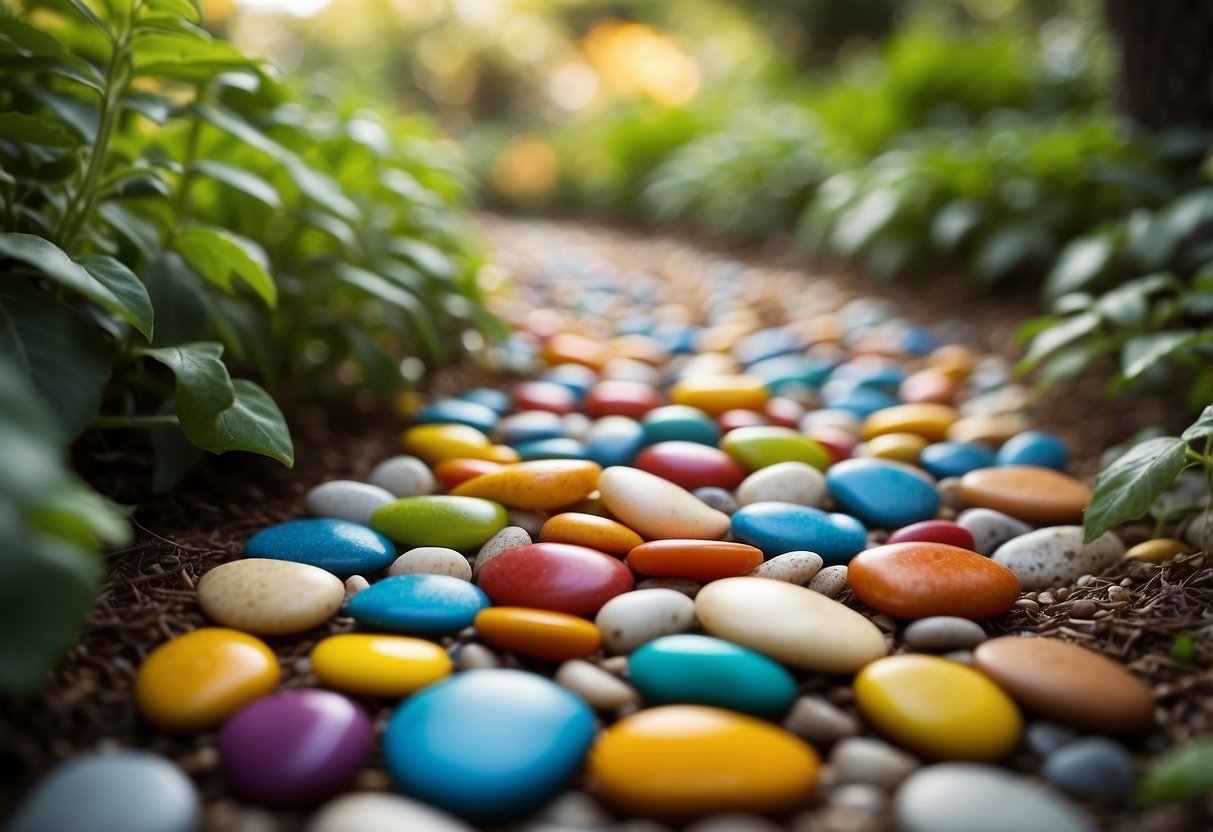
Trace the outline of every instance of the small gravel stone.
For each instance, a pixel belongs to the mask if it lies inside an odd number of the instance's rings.
[[[874,814],[882,814],[888,811],[890,800],[888,792],[879,786],[865,783],[847,783],[838,786],[830,791],[827,796],[827,800],[830,805],[862,811]]]
[[[1030,723],[1027,727],[1025,733],[1025,743],[1032,752],[1043,757],[1052,753],[1064,745],[1072,741],[1077,735],[1074,730],[1056,723],[1038,720]]]
[[[729,491],[717,487],[707,486],[692,490],[692,494],[710,507],[729,515],[735,514],[739,507],[738,501]]]
[[[468,643],[459,648],[455,661],[458,670],[488,669],[500,667],[501,663],[497,655],[491,650],[483,645],[475,643]]]
[[[606,671],[618,677],[626,677],[629,666],[629,658],[625,655],[607,657],[600,660],[597,666]]]
[[[680,593],[693,600],[703,585],[696,581],[690,579],[676,578],[648,578],[636,583],[635,590],[669,589]]]
[[[1108,588],[1108,597],[1110,601],[1117,602],[1128,602],[1132,600],[1132,592],[1124,587],[1115,585]]]
[[[936,487],[942,502],[942,506],[955,512],[966,510],[967,505],[961,493],[959,477],[946,477],[938,482]]]
[[[1125,800],[1131,793],[1137,778],[1136,768],[1133,757],[1124,746],[1106,737],[1093,736],[1077,739],[1058,748],[1047,756],[1041,768],[1041,774],[1047,781],[1073,795],[1117,802]]]
[[[508,521],[511,526],[519,527],[533,540],[537,540],[547,516],[535,511],[516,509],[508,512]]]
[[[835,600],[847,587],[847,567],[843,565],[833,565],[821,569],[812,579],[808,585],[809,589],[820,593]]]
[[[504,528],[486,541],[480,549],[476,557],[472,571],[472,580],[478,578],[480,571],[489,560],[505,551],[532,543],[532,536],[524,529],[516,525],[512,525]]]
[[[836,744],[830,754],[829,761],[840,783],[865,783],[891,790],[922,765],[918,759],[883,741],[860,737],[851,737],[842,740]]]
[[[345,598],[347,602],[352,597],[360,591],[369,587],[369,581],[364,577],[360,575],[351,575],[345,582]]]
[[[905,643],[911,650],[929,652],[947,652],[957,650],[970,649],[985,640],[987,635],[983,628],[974,621],[954,616],[933,616],[912,622],[905,630],[903,637]]]
[[[389,575],[424,574],[446,575],[461,580],[470,581],[472,577],[472,568],[466,557],[456,550],[444,547],[427,546],[412,549],[399,556],[389,568]]]
[[[1098,610],[1098,605],[1095,601],[1088,599],[1081,599],[1073,602],[1070,606],[1069,615],[1073,619],[1091,620]]]
[[[685,827],[683,832],[782,832],[782,827],[768,819],[757,815],[738,813],[723,813],[701,819]]]
[[[547,823],[557,827],[576,829],[598,829],[611,824],[612,818],[595,799],[585,792],[570,790],[559,795],[543,808],[534,819],[541,823]]]
[[[971,666],[973,662],[973,652],[967,649],[950,651],[941,655],[942,658],[958,663]]]
[[[820,555],[809,551],[796,551],[779,555],[761,564],[748,574],[753,577],[760,577],[783,581],[803,586],[808,584],[819,572],[823,566],[823,560]]]
[[[783,722],[783,727],[808,741],[813,745],[819,747],[827,747],[840,740],[857,735],[860,731],[860,724],[856,719],[823,699],[815,696],[802,696],[796,700],[790,712]]]
[[[368,479],[370,483],[384,489],[399,498],[425,495],[433,492],[436,482],[430,469],[421,459],[406,455],[402,455],[387,459],[380,463],[372,470]]]
[[[629,705],[640,705],[641,698],[636,690],[608,671],[583,660],[569,660],[560,665],[553,678],[556,682],[581,697],[596,710],[612,712]]]
[[[1034,600],[1027,598],[1019,598],[1014,604],[1014,608],[1025,610],[1031,612],[1035,612],[1039,610],[1039,604]]]

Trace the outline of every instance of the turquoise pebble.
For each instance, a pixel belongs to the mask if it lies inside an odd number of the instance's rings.
[[[586,440],[586,458],[599,464],[604,468],[619,465],[630,465],[634,460],[644,445],[644,433],[640,423],[627,417],[615,415],[601,417],[593,423]]]
[[[991,467],[996,464],[994,451],[985,445],[977,442],[961,442],[945,441],[929,445],[921,452],[919,462],[921,466],[936,478],[959,477],[974,470]]]
[[[717,422],[700,409],[684,405],[667,405],[653,410],[646,414],[641,421],[644,444],[649,445],[667,441],[686,441],[713,446],[717,445],[721,435],[721,431]]]
[[[561,364],[551,368],[541,375],[541,379],[563,386],[575,395],[579,400],[584,398],[599,379],[598,374],[590,368],[576,364]]]
[[[758,547],[768,558],[789,552],[806,550],[819,553],[826,565],[844,564],[866,547],[866,531],[862,523],[848,515],[826,512],[816,508],[796,504],[779,502],[758,502],[743,507],[733,514],[731,526],[733,535],[737,540]]]
[[[763,360],[803,350],[806,345],[804,337],[791,328],[786,326],[768,328],[754,332],[742,338],[734,345],[732,352],[735,358],[743,364],[750,364]]]
[[[418,424],[459,424],[474,428],[486,434],[491,432],[498,419],[498,413],[486,405],[461,399],[442,399],[423,408],[413,416],[413,423]]]
[[[1055,435],[1045,431],[1033,430],[1021,433],[1008,440],[999,450],[996,457],[996,465],[1032,465],[1050,468],[1063,471],[1069,459],[1069,452],[1064,443]]]
[[[924,356],[928,355],[939,347],[941,343],[938,337],[928,330],[918,326],[908,325],[901,331],[899,339],[902,350],[913,355]]]
[[[829,382],[845,381],[860,387],[881,389],[891,392],[896,391],[904,379],[905,373],[901,366],[895,363],[881,361],[875,362],[862,360],[847,362],[839,365],[830,373]]]
[[[408,574],[385,578],[355,594],[347,603],[345,611],[360,624],[369,628],[415,635],[438,635],[452,633],[471,625],[477,613],[491,604],[485,593],[468,581],[445,575],[421,574]]]
[[[529,410],[509,415],[503,418],[497,423],[494,436],[499,441],[510,446],[565,437],[568,429],[565,420],[559,415],[549,411]]]
[[[326,570],[342,578],[357,574],[373,573],[388,568],[397,556],[396,548],[390,539],[364,525],[345,520],[325,518],[295,520],[265,528],[249,539],[245,546],[244,553],[246,557],[286,560],[309,564]]]
[[[927,475],[907,465],[887,460],[871,459],[850,459],[837,463],[826,472],[826,487],[839,507],[871,526],[894,529],[934,517],[940,506],[940,496]]]
[[[658,638],[645,644],[630,655],[628,667],[628,678],[650,704],[692,703],[719,707],[772,719],[782,716],[791,706],[797,694],[797,682],[783,665],[753,650],[717,638],[693,634],[677,634]]]
[[[653,338],[663,345],[666,349],[675,354],[686,354],[694,352],[699,330],[695,327],[672,324],[660,324],[654,327],[651,334]]]
[[[458,398],[480,404],[490,408],[499,415],[505,415],[512,407],[512,399],[506,392],[493,388],[479,387],[467,390],[460,394]]]
[[[485,669],[468,671],[429,687],[407,699],[392,715],[383,738],[383,753],[388,770],[403,791],[480,824],[502,822],[533,811],[568,786],[580,768],[594,736],[594,714],[581,699],[542,676],[515,670]]]
[[[560,437],[519,443],[513,446],[518,453],[521,460],[526,461],[552,459],[564,459],[585,460],[589,459],[587,449],[584,443],[568,437]]]
[[[804,355],[782,355],[761,360],[746,367],[746,374],[761,377],[772,392],[777,393],[789,387],[806,386],[816,388],[821,387],[835,366],[833,361],[811,358]]]
[[[880,410],[892,407],[902,403],[896,395],[879,388],[866,386],[848,381],[828,382],[822,389],[824,404],[829,408],[847,411],[861,420]]]

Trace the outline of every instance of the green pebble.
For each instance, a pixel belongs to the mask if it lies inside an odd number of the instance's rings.
[[[400,499],[379,508],[371,515],[371,527],[398,543],[408,547],[439,546],[464,551],[476,549],[508,524],[507,509],[495,502],[479,498],[443,495],[427,495]]]
[[[745,469],[752,472],[781,462],[794,461],[804,462],[823,471],[829,466],[830,458],[825,449],[815,441],[789,428],[773,426],[738,427],[725,435],[719,447]]]

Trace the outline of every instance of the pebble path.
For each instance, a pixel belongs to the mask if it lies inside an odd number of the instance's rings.
[[[380,462],[364,481],[332,480],[309,491],[297,519],[263,529],[248,540],[242,557],[210,570],[197,585],[197,602],[212,624],[160,644],[137,670],[134,701],[144,721],[173,735],[215,731],[219,764],[233,792],[252,805],[300,811],[310,832],[608,829],[623,832],[1046,829],[1099,829],[1097,809],[1125,802],[1141,772],[1129,746],[1158,725],[1154,693],[1126,667],[1078,644],[1043,635],[993,636],[992,621],[1088,582],[1126,557],[1126,544],[1112,533],[1084,545],[1079,525],[1091,490],[1067,471],[1066,445],[1026,417],[1027,392],[1012,380],[1008,361],[964,342],[964,325],[916,326],[881,299],[848,299],[831,286],[790,280],[757,297],[738,263],[710,262],[673,288],[659,274],[535,253],[499,307],[514,333],[491,359],[516,381],[405,403],[408,419],[398,455]],[[202,807],[190,779],[164,757],[127,751],[83,755],[56,769],[31,791],[6,830],[190,830],[198,825]],[[305,661],[284,668],[263,639],[298,639],[337,616],[353,620],[349,632],[321,638]],[[354,788],[370,760],[387,768],[386,790]],[[1147,548],[1156,561],[1194,551],[1177,540]]]

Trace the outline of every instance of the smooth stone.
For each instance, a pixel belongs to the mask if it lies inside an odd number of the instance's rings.
[[[497,424],[492,435],[494,439],[508,445],[514,445],[541,440],[561,438],[567,436],[567,424],[560,415],[548,411],[528,410],[503,417]]]
[[[719,426],[725,434],[739,428],[746,427],[771,427],[770,421],[763,413],[752,410],[737,409],[727,411],[719,416],[717,420]]]
[[[445,575],[467,581],[472,580],[472,568],[467,558],[455,549],[436,546],[424,546],[409,550],[396,559],[388,571],[389,576],[412,574],[424,574]]]
[[[907,542],[874,547],[856,555],[848,566],[848,582],[856,598],[878,611],[899,619],[919,619],[942,615],[973,619],[990,618],[1009,610],[1018,599],[1021,591],[1018,576],[1008,568],[966,549],[939,543]]]
[[[601,632],[605,649],[610,653],[623,654],[630,653],[643,644],[660,637],[682,632],[694,626],[696,618],[694,601],[684,593],[671,589],[657,588],[629,592],[610,599],[597,613],[594,623]]]
[[[654,409],[646,414],[641,420],[644,444],[649,445],[667,441],[681,441],[692,442],[715,447],[719,440],[721,432],[715,421],[704,411],[684,405],[668,405]]]
[[[987,832],[1023,832],[1027,830],[1048,830],[1052,832],[1094,832],[1096,827],[1092,819],[1052,790],[1035,785],[1002,768],[968,763],[947,763],[924,768],[910,777],[897,792],[894,799],[894,815],[899,826],[905,832],[972,832],[977,829]]]
[[[732,492],[721,488],[713,487],[704,487],[691,490],[692,495],[710,507],[731,516],[740,507]]]
[[[783,355],[763,359],[746,367],[746,373],[763,378],[768,388],[774,392],[781,393],[786,390],[800,387],[819,388],[833,368],[833,361],[815,359],[802,355]]]
[[[489,459],[495,461],[504,461],[497,458],[497,452],[485,433],[465,425],[444,424],[415,425],[405,432],[402,440],[405,451],[432,466],[446,459],[461,458]]]
[[[384,460],[374,467],[370,473],[368,480],[371,484],[382,488],[399,498],[425,495],[433,492],[435,485],[434,476],[426,463],[417,457],[401,455]]]
[[[303,563],[324,569],[343,579],[351,575],[379,571],[387,568],[396,557],[396,549],[390,539],[366,526],[346,520],[317,518],[290,521],[265,528],[253,535],[245,544],[244,556],[250,558],[265,558]]]
[[[922,767],[922,763],[911,755],[880,740],[863,737],[848,737],[840,740],[833,749],[828,760],[839,783],[872,784],[891,792],[909,776]]]
[[[957,381],[946,373],[936,368],[925,368],[906,377],[898,388],[898,395],[905,403],[935,403],[948,405],[953,404],[958,390]]]
[[[750,474],[737,486],[736,493],[737,502],[743,506],[761,502],[783,502],[815,507],[823,505],[826,495],[825,477],[817,468],[804,462],[788,461],[762,468]]]
[[[822,388],[823,399],[829,409],[846,411],[851,414],[858,420],[864,420],[875,413],[897,406],[899,402],[895,394],[882,389],[845,382],[841,387],[835,387],[832,381]]]
[[[507,525],[507,513],[504,507],[495,502],[473,497],[441,495],[428,495],[400,499],[377,510],[372,517],[372,527],[398,543],[409,547],[440,546],[465,551],[477,548]]]
[[[536,410],[547,411],[562,415],[573,411],[578,405],[578,396],[564,385],[553,382],[537,380],[519,382],[512,389],[515,406],[520,410]]]
[[[451,490],[452,495],[491,500],[511,508],[534,510],[550,510],[582,500],[596,490],[601,469],[596,462],[571,460],[538,460],[520,462],[464,482]]]
[[[771,558],[748,573],[749,576],[783,581],[802,586],[807,585],[822,569],[824,562],[821,556],[812,551],[792,551]]]
[[[1023,730],[1022,718],[1016,705],[993,681],[974,669],[942,658],[921,654],[901,654],[880,659],[864,667],[855,678],[853,689],[859,711],[879,732],[907,749],[932,760],[965,760],[989,762],[1005,759],[1018,746]]]
[[[1064,469],[1069,460],[1069,452],[1065,444],[1055,435],[1045,431],[1034,430],[1021,433],[1009,439],[998,449],[997,458],[997,465],[1030,465],[1049,468],[1060,471]]]
[[[432,641],[404,636],[355,633],[329,636],[316,644],[309,656],[312,669],[324,686],[356,695],[395,698],[402,697],[449,675],[452,669],[452,663],[446,651]]]
[[[553,679],[558,684],[584,699],[590,706],[599,711],[614,712],[626,707],[639,706],[640,697],[637,691],[611,673],[589,662],[577,658],[565,662],[556,670]]]
[[[975,539],[969,530],[953,522],[945,520],[926,520],[900,528],[888,536],[887,543],[917,542],[930,542],[946,544],[975,551]]]
[[[679,441],[667,441],[648,446],[638,454],[633,464],[636,468],[666,479],[689,491],[703,487],[736,488],[746,476],[746,471],[725,452],[717,448],[693,442]]]
[[[866,524],[875,527],[895,529],[917,522],[933,518],[941,505],[941,498],[935,486],[917,470],[902,464],[887,460],[865,459],[852,459],[837,463],[828,470],[825,477],[828,490],[841,510],[853,515]]]
[[[480,570],[478,584],[495,604],[538,608],[576,615],[594,615],[610,599],[633,589],[634,578],[630,570],[617,559],[594,549],[570,544],[542,542],[510,549],[496,556]]]
[[[1036,720],[1029,724],[1025,733],[1025,745],[1035,754],[1042,757],[1048,756],[1059,748],[1077,738],[1077,733],[1072,729],[1055,723]]]
[[[914,651],[944,653],[951,651],[971,649],[988,638],[984,629],[974,621],[964,618],[946,615],[923,618],[913,622],[904,630],[903,639],[907,647]]]
[[[715,708],[693,705],[669,705],[643,710],[614,723],[602,733],[589,758],[588,773],[591,791],[620,812],[676,822],[727,811],[786,812],[808,801],[818,778],[820,761],[812,748],[795,736],[765,721]]]
[[[974,541],[974,550],[980,554],[989,556],[1001,545],[1011,539],[1026,534],[1032,530],[1031,526],[1004,513],[984,508],[967,508],[957,516],[956,524],[970,532]]]
[[[39,780],[17,806],[3,827],[8,832],[191,832],[197,828],[201,813],[200,799],[193,782],[177,764],[161,756],[137,750],[89,751],[58,765]]]
[[[373,735],[371,721],[364,711],[343,695],[321,690],[291,690],[259,700],[240,710],[225,723],[217,738],[221,766],[236,791],[256,802],[273,807],[294,808],[309,806],[328,798],[340,791],[362,767],[371,750]]]
[[[1194,553],[1196,550],[1180,540],[1169,538],[1155,538],[1135,545],[1126,550],[1123,559],[1157,564],[1166,562],[1177,557]]]
[[[135,677],[134,690],[135,703],[141,715],[157,727],[174,732],[195,732],[215,727],[240,708],[272,691],[279,681],[280,669],[274,653],[259,639],[235,630],[223,628],[200,628],[175,638],[157,647],[144,659]]]
[[[542,380],[559,384],[566,387],[579,398],[584,397],[599,380],[599,373],[586,366],[573,363],[555,365],[543,373]]]
[[[789,710],[797,694],[797,681],[782,665],[762,654],[724,640],[696,634],[681,634],[660,637],[645,644],[631,654],[628,669],[628,679],[650,704],[688,703],[713,706],[777,720]]]
[[[590,461],[588,445],[570,437],[557,438],[520,443],[515,447],[519,457],[523,461],[564,460]]]
[[[1137,780],[1136,764],[1132,755],[1122,744],[1108,738],[1096,736],[1080,738],[1061,747],[1047,756],[1041,767],[1041,776],[1048,782],[1072,795],[1112,802],[1119,802],[1132,792]]]
[[[780,463],[792,461],[804,463],[818,469],[825,469],[830,463],[830,456],[818,443],[794,429],[780,426],[752,426],[734,428],[721,438],[720,448],[747,470],[751,472]]]
[[[580,617],[547,610],[518,607],[498,606],[485,609],[478,613],[473,625],[477,633],[485,642],[498,648],[545,661],[560,662],[589,655],[597,651],[601,643],[601,636],[595,625]]]
[[[991,467],[996,464],[995,452],[987,446],[976,442],[954,442],[946,441],[932,444],[923,449],[919,457],[919,464],[937,479],[949,477],[961,477],[972,471]]]
[[[1079,522],[1091,499],[1091,489],[1079,480],[1049,468],[1020,465],[1010,465],[973,471],[961,478],[961,495],[969,506],[994,509],[1026,522],[1042,525],[1055,525]]]
[[[498,389],[486,387],[479,387],[466,390],[459,394],[458,399],[474,402],[488,407],[496,413],[502,415],[508,412],[512,407],[513,403],[507,392]]]
[[[566,364],[582,365],[590,369],[599,369],[609,358],[608,346],[595,338],[572,332],[560,332],[552,335],[544,344],[542,351],[543,358],[550,365],[556,366]]]
[[[844,590],[848,589],[848,567],[844,565],[824,566],[809,582],[808,588],[831,599],[836,599]]]
[[[533,541],[529,532],[517,525],[510,525],[493,535],[479,550],[474,562],[472,576],[474,580],[478,579],[480,571],[493,558],[505,551],[525,545],[530,545]]]
[[[808,550],[818,553],[826,564],[834,565],[846,563],[866,546],[867,538],[866,530],[858,520],[848,515],[828,512],[815,508],[791,503],[775,502],[759,502],[742,507],[732,517],[731,525],[734,538],[760,548],[768,557],[792,551]]]
[[[1065,586],[1084,574],[1099,574],[1121,560],[1125,553],[1124,544],[1116,534],[1109,531],[1089,543],[1083,543],[1084,534],[1082,526],[1054,526],[1036,530],[1012,539],[1001,545],[992,555],[992,560],[1007,567],[1018,576],[1025,590]]]
[[[637,533],[617,521],[595,515],[576,512],[564,512],[553,516],[544,522],[539,535],[541,542],[553,542],[574,544],[621,556],[644,542]]]
[[[443,460],[434,466],[433,475],[444,490],[448,490],[462,483],[480,476],[502,470],[505,466],[501,463],[488,460],[457,458]]]
[[[639,423],[632,419],[620,416],[607,416],[594,421],[585,439],[586,457],[605,468],[613,466],[631,465],[645,443],[643,430]]]
[[[305,832],[383,832],[390,829],[405,830],[409,832],[474,832],[474,828],[460,820],[427,804],[407,798],[401,795],[382,792],[361,792],[343,795],[328,802],[314,814],[305,828]]]
[[[696,596],[695,611],[701,627],[708,633],[756,650],[794,667],[820,672],[843,674],[854,673],[870,662],[886,655],[886,644],[878,628],[862,615],[818,593],[784,582],[758,578],[743,577],[719,580],[706,585]]]
[[[584,403],[585,412],[591,418],[599,418],[610,415],[627,417],[638,420],[664,403],[659,391],[650,384],[637,380],[617,378],[607,378],[595,385],[589,392]]]
[[[459,424],[474,428],[487,435],[492,431],[500,415],[493,409],[483,404],[461,399],[442,399],[426,406],[411,416],[414,424]]]
[[[860,723],[855,718],[818,696],[801,696],[795,702],[790,712],[782,722],[783,727],[806,740],[816,747],[828,747],[844,738],[858,735],[861,730]]]
[[[369,581],[364,577],[360,575],[353,575],[346,579],[344,586],[345,594],[345,601],[369,586]]]
[[[502,662],[497,653],[485,646],[475,642],[469,642],[461,645],[454,653],[456,667],[460,672],[476,669],[491,669],[501,667]]]
[[[1047,718],[1093,732],[1113,734],[1131,734],[1147,730],[1153,724],[1154,698],[1149,688],[1122,665],[1079,645],[1051,638],[1006,636],[986,641],[974,649],[974,666],[1029,710]]]
[[[438,635],[456,632],[472,624],[477,612],[489,605],[489,599],[482,590],[467,581],[445,575],[405,574],[386,578],[373,584],[350,599],[346,606],[346,612],[364,627],[412,635]]]
[[[684,489],[666,480],[635,468],[616,466],[605,469],[599,479],[599,489],[603,502],[609,511],[623,523],[647,539],[678,538],[719,539],[725,535],[731,525],[729,516],[707,506]]]
[[[402,791],[476,822],[501,822],[533,811],[567,787],[578,771],[594,737],[594,712],[578,697],[544,677],[512,669],[469,670],[409,697],[392,715],[383,738],[383,754],[389,772]]]
[[[760,411],[770,396],[765,380],[758,376],[742,375],[707,375],[681,379],[672,386],[669,394],[671,403],[694,407],[716,417],[732,409]]]
[[[303,563],[262,558],[246,558],[219,565],[204,574],[197,586],[198,602],[205,614],[220,625],[259,635],[281,635],[301,632],[320,625],[334,616],[340,609],[345,597],[345,587],[341,580],[326,570]]]
[[[949,428],[947,438],[952,441],[963,442],[979,442],[995,447],[999,447],[1013,437],[1029,429],[1032,425],[1023,413],[1008,413],[995,415],[967,417],[959,419]]]
[[[928,441],[919,435],[910,433],[890,433],[874,437],[862,443],[854,449],[854,455],[895,461],[907,464],[919,464],[923,452],[928,446]]]
[[[826,425],[810,429],[806,434],[824,448],[830,456],[832,465],[852,457],[859,444],[855,436],[844,430]]]
[[[369,523],[370,516],[378,508],[396,499],[392,492],[379,486],[350,480],[335,480],[320,484],[309,491],[305,500],[309,512],[318,517],[348,520],[365,525]]]
[[[585,443],[588,437],[593,424],[589,417],[580,412],[575,412],[564,415],[561,419],[565,426],[566,434],[569,438]]]
[[[956,409],[946,404],[924,403],[911,403],[885,408],[869,415],[863,423],[862,435],[865,440],[885,434],[902,432],[916,434],[932,442],[938,442],[946,439],[948,428],[959,418]]]
[[[761,550],[743,543],[686,539],[665,539],[645,543],[630,551],[625,562],[635,573],[655,577],[667,577],[688,578],[704,582],[747,574],[763,562],[763,554]]]

